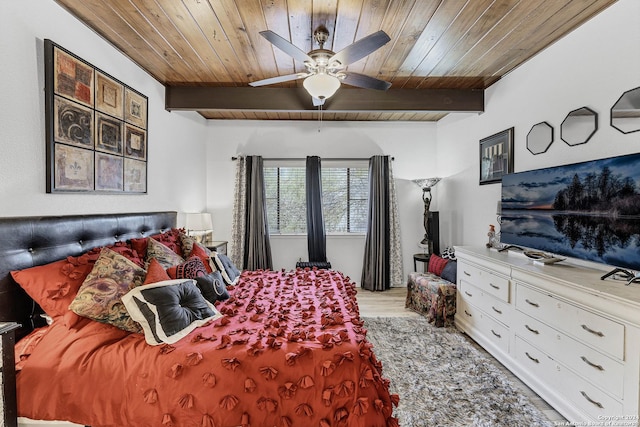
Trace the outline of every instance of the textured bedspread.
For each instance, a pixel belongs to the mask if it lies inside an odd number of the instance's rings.
[[[54,323],[32,353],[17,378],[19,415],[34,419],[66,420],[95,427],[182,426],[220,427],[243,426],[350,426],[369,427],[398,425],[391,413],[398,396],[389,396],[388,381],[381,377],[381,364],[376,360],[371,345],[367,342],[355,299],[355,286],[338,272],[328,270],[244,272],[237,286],[231,290],[231,298],[217,306],[224,316],[200,328],[173,345],[148,346],[141,334],[128,333],[111,326],[89,321],[77,330],[70,330],[61,324]]]

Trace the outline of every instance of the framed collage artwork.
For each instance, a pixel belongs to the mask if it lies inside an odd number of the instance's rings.
[[[147,164],[148,142],[147,138],[148,98],[140,93],[78,57],[47,38],[44,42],[45,50],[45,107],[46,139],[46,193],[64,192],[89,193],[121,193],[142,194],[147,193]]]

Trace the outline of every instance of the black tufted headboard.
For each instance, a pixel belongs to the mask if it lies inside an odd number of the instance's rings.
[[[0,218],[0,321],[15,321],[23,326],[15,332],[17,340],[25,335],[35,327],[44,324],[39,314],[43,311],[35,303],[15,282],[10,275],[11,271],[49,263],[70,256],[77,256],[95,247],[110,245],[116,242],[157,234],[176,226],[177,212],[149,212],[139,213],[38,217],[20,217]]]

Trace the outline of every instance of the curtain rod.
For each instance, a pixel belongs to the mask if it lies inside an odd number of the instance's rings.
[[[321,158],[321,160],[334,161],[367,161],[371,158]],[[285,161],[289,160],[294,161],[299,161],[306,160],[306,158],[263,158],[263,160],[270,161]],[[231,159],[233,162],[239,158],[234,156]],[[396,158],[391,157],[392,162]]]

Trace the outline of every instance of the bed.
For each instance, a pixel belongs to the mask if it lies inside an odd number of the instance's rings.
[[[49,282],[45,300],[36,303],[32,297],[39,294],[31,288],[42,280],[24,286],[21,274],[60,262],[71,269],[86,282],[106,254],[131,254],[132,243],[160,239],[176,231],[176,212],[48,217],[0,218],[0,321],[16,321],[23,326],[17,331],[16,355],[21,363],[16,375],[18,415],[29,419],[67,421],[92,427],[185,426],[348,426],[369,427],[398,425],[392,413],[399,396],[389,394],[389,383],[382,375],[382,364],[376,358],[357,308],[355,284],[334,270],[305,269],[270,271],[244,271],[226,288],[228,299],[209,304],[214,312],[174,342],[163,341],[161,331],[129,331],[105,322],[56,311],[76,291],[74,305],[85,287],[76,290],[58,279],[54,291]],[[131,289],[130,293],[162,287],[152,281]],[[42,311],[54,311],[53,322],[47,326]],[[142,312],[162,315],[135,299]],[[28,358],[19,358],[30,339]],[[18,286],[11,272],[19,271]],[[84,265],[89,253],[93,264]],[[194,285],[183,280],[179,285]]]

